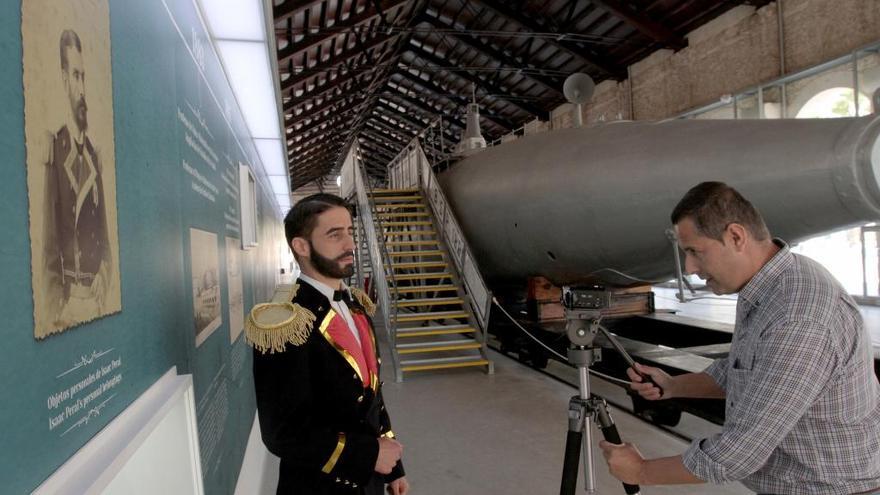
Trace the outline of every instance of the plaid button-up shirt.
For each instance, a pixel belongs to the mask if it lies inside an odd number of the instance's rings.
[[[776,240],[781,249],[740,291],[736,312],[736,325],[729,357],[717,360],[705,370],[726,392],[726,421],[720,434],[693,442],[683,456],[684,465],[699,478],[712,483],[739,481],[756,492],[779,494],[854,494],[880,488],[880,386],[874,373],[871,343],[856,304],[842,287],[822,266],[808,258],[791,253],[784,242]]]

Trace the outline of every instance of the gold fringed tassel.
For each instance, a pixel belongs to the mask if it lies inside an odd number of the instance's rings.
[[[273,295],[271,302],[280,303],[287,302],[291,302],[296,295],[299,288],[299,284],[282,284],[277,286]]]
[[[287,302],[283,303],[265,303],[256,305],[249,314],[245,326],[247,342],[257,350],[263,353],[283,352],[287,343],[297,346],[303,345],[307,341],[316,318],[314,314],[299,305]]]
[[[351,288],[350,291],[354,297],[364,309],[368,315],[372,317],[375,313],[376,309],[376,305],[369,297],[365,292],[357,288]]]

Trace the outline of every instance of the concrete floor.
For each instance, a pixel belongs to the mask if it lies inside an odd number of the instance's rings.
[[[491,352],[496,374],[490,376],[478,370],[458,370],[408,375],[403,383],[394,383],[391,365],[383,368],[384,394],[395,432],[404,446],[404,462],[413,495],[533,495],[558,493],[567,427],[568,400],[576,391],[571,387],[497,353]],[[686,442],[611,406],[610,412],[624,441],[634,442],[646,458],[679,454],[687,447]],[[641,494],[690,495],[730,495],[752,493],[740,484],[721,486],[698,485],[666,487],[643,487]],[[598,494],[623,494],[622,485],[610,476],[599,449],[594,445],[596,458],[595,471]],[[259,487],[254,493],[274,494],[278,476],[278,459],[265,452],[267,460],[261,468],[265,472]],[[592,391],[601,394],[607,392],[610,398],[619,391],[600,380],[593,379]],[[258,432],[253,432],[254,448],[264,450],[258,439]],[[582,471],[578,483],[578,493],[584,493]],[[595,429],[595,443],[599,434]]]
[[[494,352],[495,375],[486,375],[478,371],[464,370],[408,375],[403,383],[394,383],[389,365],[383,389],[394,428],[404,446],[404,463],[415,495],[483,494],[558,494],[567,425],[568,400],[576,391],[572,388]],[[611,413],[624,440],[634,442],[646,457],[657,457],[679,454],[687,447],[685,442],[613,407]],[[643,487],[641,494],[746,494],[751,492],[738,484],[723,486]],[[599,449],[595,446],[597,493],[605,494],[624,493],[621,484],[610,476]],[[597,392],[603,385],[597,382],[593,387]],[[581,476],[578,493],[582,493],[583,481]]]
[[[568,400],[576,392],[572,387],[538,372],[498,353],[492,352],[496,374],[488,375],[475,369],[409,374],[403,383],[395,383],[390,358],[383,370],[384,392],[394,429],[404,446],[404,462],[414,495],[485,495],[558,494],[567,425]],[[659,457],[679,454],[686,448],[687,442],[611,406],[610,410],[624,441],[634,442],[646,457]],[[655,288],[658,309],[676,309],[681,315],[732,324],[736,300],[701,299],[684,304],[677,303],[674,289]],[[751,492],[738,483],[721,486],[699,485],[664,487],[642,487],[642,495],[747,494]],[[597,494],[624,493],[619,482],[610,476],[598,447],[594,447],[596,463]],[[710,435],[718,430],[718,426],[686,416],[678,432],[695,437]],[[862,307],[866,322],[876,346],[880,350],[880,308]],[[620,389],[598,379],[592,379],[592,391],[624,404],[627,399]],[[264,493],[273,493],[278,467],[277,462],[268,464]],[[575,375],[574,370],[561,370],[560,376]],[[578,493],[583,493],[583,474],[579,478]],[[380,328],[377,333],[383,341],[384,331]],[[381,354],[388,358],[386,345]]]

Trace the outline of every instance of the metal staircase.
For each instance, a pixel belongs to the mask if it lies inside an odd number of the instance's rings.
[[[363,289],[367,287],[367,280],[372,280],[372,266],[370,261],[369,248],[367,237],[364,232],[364,224],[359,218],[355,223],[354,239],[356,247],[355,250],[355,268],[354,279],[356,287]],[[374,299],[374,284],[370,284],[369,296]]]
[[[407,372],[468,367],[485,367],[491,373],[493,363],[488,359],[484,336],[468,303],[468,298],[446,248],[439,236],[435,219],[419,188],[373,190],[368,196],[375,215],[376,234],[384,245],[383,267],[393,310],[389,312],[389,324],[395,336],[392,352],[398,365],[398,381]]]
[[[384,322],[397,382],[408,372],[473,367],[484,368],[488,374],[494,373],[494,363],[488,358],[487,331],[492,295],[482,275],[417,137],[387,166],[387,189],[376,189],[366,171],[357,143],[351,146],[341,169],[341,191],[356,198],[358,259],[357,284],[362,287],[368,272],[370,292],[377,304],[377,316]]]

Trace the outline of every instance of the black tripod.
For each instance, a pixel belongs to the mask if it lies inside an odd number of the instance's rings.
[[[591,395],[589,382],[588,369],[593,363],[601,360],[601,348],[592,344],[596,335],[600,329],[616,348],[622,349],[609,333],[603,329],[599,323],[600,317],[597,310],[572,309],[566,308],[567,325],[566,329],[571,345],[568,351],[568,361],[577,367],[579,380],[579,395],[573,396],[569,403],[569,419],[560,495],[574,495],[577,484],[578,463],[581,447],[584,453],[585,492],[595,494],[594,464],[592,446],[592,431],[588,421],[594,419],[607,442],[618,444],[622,443],[617,428],[608,412],[606,402],[600,397]],[[625,492],[630,495],[640,494],[640,486],[623,483]]]

